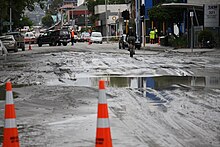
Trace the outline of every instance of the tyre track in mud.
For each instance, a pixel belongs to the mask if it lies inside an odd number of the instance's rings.
[[[165,147],[168,146],[174,147],[178,146],[183,147],[193,147],[210,146],[217,147],[219,143],[219,129],[218,124],[220,124],[220,120],[216,118],[205,122],[206,116],[199,113],[207,112],[207,107],[203,107],[201,103],[190,103],[192,102],[187,103],[188,107],[195,107],[192,105],[196,105],[200,109],[205,109],[201,111],[199,109],[197,113],[190,112],[193,110],[182,110],[178,108],[178,105],[174,107],[172,103],[168,104],[168,112],[163,112],[157,107],[155,107],[153,103],[149,103],[149,102],[146,98],[138,96],[133,89],[127,89],[126,95],[120,90],[117,90],[118,96],[114,98],[114,104],[110,103],[110,109],[121,121],[128,132],[137,138],[137,143],[147,146]],[[188,97],[181,97],[184,99],[177,99],[179,92],[169,95],[175,98],[175,104],[181,102],[181,103]],[[123,101],[120,97],[124,97],[123,94],[128,96]],[[210,125],[211,120],[215,120],[215,122]],[[184,90],[181,95],[184,96]],[[126,105],[127,102],[130,105]],[[216,113],[216,117],[219,115]]]

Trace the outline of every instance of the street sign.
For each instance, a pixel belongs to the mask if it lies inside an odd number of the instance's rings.
[[[3,26],[9,25],[13,25],[14,23],[15,22],[11,22],[11,23],[6,21],[4,23],[3,21]]]
[[[204,26],[207,27],[218,27],[219,25],[219,5],[217,4],[206,4],[204,10],[205,8],[204,19]]]

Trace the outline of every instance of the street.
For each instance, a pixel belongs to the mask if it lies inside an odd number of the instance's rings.
[[[34,146],[39,147],[91,147],[95,145],[97,113],[98,95],[98,81],[102,79],[106,80],[106,91],[107,97],[112,140],[114,147],[204,147],[219,147],[220,141],[220,51],[192,53],[188,52],[182,53],[171,50],[162,51],[138,49],[133,58],[129,57],[129,52],[125,49],[118,49],[118,43],[109,43],[98,44],[77,43],[73,46],[53,46],[45,45],[38,47],[35,43],[29,51],[26,44],[26,51],[19,50],[17,53],[9,53],[6,60],[1,56],[0,59],[0,117],[4,118],[4,110],[5,82],[10,79],[12,83],[16,113],[16,121],[18,126],[20,146],[25,147],[30,147]],[[0,141],[2,144],[4,120],[0,118]]]

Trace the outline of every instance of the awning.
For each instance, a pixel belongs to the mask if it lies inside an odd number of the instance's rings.
[[[193,9],[201,11],[203,11],[203,5],[201,4],[197,4],[183,3],[165,3],[161,5],[162,7],[173,8],[185,8],[191,10],[192,9],[193,11]]]

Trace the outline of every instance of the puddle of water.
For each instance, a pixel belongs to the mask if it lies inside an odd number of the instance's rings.
[[[151,88],[157,90],[161,90],[166,89],[173,88],[173,85],[183,85],[191,87],[201,87],[216,88],[220,88],[220,76],[201,77],[185,76],[165,76],[145,77],[125,77],[121,76],[103,75],[105,76],[101,76],[81,77],[77,77],[73,80],[67,79],[56,79],[48,80],[45,85],[48,85],[77,86],[98,87],[98,81],[101,79],[107,81],[107,86],[110,87],[117,87],[136,88],[140,89],[147,88]]]
[[[201,77],[185,76],[166,76],[144,77],[121,77],[117,75],[105,75],[99,76],[85,77],[81,76],[76,76],[75,80],[61,79],[57,79],[49,81],[45,84],[50,85],[75,86],[79,86],[94,87],[98,88],[98,81],[101,79],[107,81],[106,84],[107,87],[116,87],[114,88],[121,87],[130,88],[138,90],[142,97],[144,97],[150,100],[151,101],[148,102],[153,103],[162,108],[163,108],[162,111],[166,111],[166,107],[162,104],[172,100],[172,98],[166,98],[166,93],[162,93],[164,89],[170,90],[178,88],[188,88],[192,87],[205,88],[220,88],[220,76]]]

